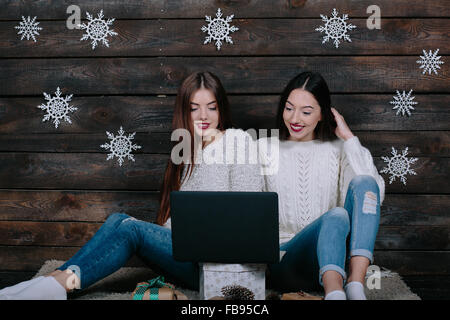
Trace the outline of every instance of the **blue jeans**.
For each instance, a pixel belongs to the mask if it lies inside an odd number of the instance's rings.
[[[62,270],[71,269],[79,276],[82,290],[116,271],[125,265],[128,260],[135,254],[148,264],[153,271],[164,273],[170,280],[186,288],[198,290],[199,284],[199,269],[196,263],[174,261],[172,254],[172,242],[170,229],[148,222],[138,220],[122,213],[112,213],[105,222],[95,234],[74,256],[58,269]]]
[[[380,218],[380,201],[379,188],[374,178],[367,175],[360,175],[353,178],[349,185],[345,199],[344,208],[337,207],[328,211],[304,228],[289,241],[280,245],[280,251],[286,251],[280,263],[268,265],[268,287],[284,291],[313,290],[320,290],[323,285],[322,276],[325,271],[333,270],[341,274],[345,283],[347,277],[345,264],[346,260],[353,256],[365,256],[373,263],[373,251]],[[349,253],[347,256],[347,248],[349,248]]]
[[[372,263],[374,243],[378,229],[380,210],[378,185],[371,176],[356,176],[349,185],[344,207],[331,209],[302,230],[293,238],[280,246],[280,250],[286,251],[281,262],[268,265],[268,286],[282,291],[309,290],[320,289],[322,274],[328,270],[336,270],[346,279],[345,265],[347,245],[350,247],[350,256],[360,255],[367,257]],[[72,258],[59,268],[59,270],[72,269],[80,277],[82,290],[87,287],[121,268],[135,253],[155,271],[163,273],[175,283],[193,290],[199,290],[199,268],[197,263],[181,262],[173,260],[172,249],[171,230],[149,222],[140,221],[122,213],[113,213],[92,238]],[[350,239],[346,236],[351,233]]]

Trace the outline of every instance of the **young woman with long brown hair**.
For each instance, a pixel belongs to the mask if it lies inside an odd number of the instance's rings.
[[[52,273],[0,290],[0,299],[67,299],[67,293],[75,288],[83,289],[121,268],[135,253],[155,271],[163,273],[174,282],[191,289],[199,289],[199,273],[198,264],[175,261],[172,256],[172,248],[170,224],[170,192],[175,190],[188,191],[261,191],[262,179],[257,163],[237,163],[233,161],[224,162],[224,154],[231,150],[234,158],[235,152],[241,152],[243,148],[235,147],[235,139],[243,141],[245,146],[244,152],[250,151],[253,141],[250,135],[241,130],[231,128],[229,105],[225,91],[219,79],[209,72],[198,72],[187,77],[178,90],[173,117],[173,129],[184,132],[190,140],[184,145],[191,146],[183,151],[182,161],[173,161],[173,156],[168,162],[160,194],[160,207],[157,215],[156,224],[135,219],[123,213],[112,213],[93,237],[68,261]],[[238,159],[243,155],[237,154]]]

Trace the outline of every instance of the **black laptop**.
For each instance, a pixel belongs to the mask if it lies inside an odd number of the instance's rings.
[[[172,191],[170,197],[173,256],[176,261],[205,262],[232,263],[274,263],[279,262],[278,196],[276,192],[221,192],[199,191]]]

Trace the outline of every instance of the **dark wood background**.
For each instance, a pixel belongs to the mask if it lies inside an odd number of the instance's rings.
[[[290,78],[304,70],[318,71],[327,79],[335,106],[343,115],[350,127],[372,154],[379,172],[385,165],[382,156],[390,156],[392,146],[400,151],[408,146],[409,156],[420,158],[414,166],[417,176],[408,175],[406,187],[398,180],[389,185],[389,175],[383,175],[386,182],[386,197],[382,209],[381,225],[376,243],[375,264],[400,273],[411,287],[424,298],[448,298],[450,281],[450,215],[449,210],[450,109],[449,83],[450,73],[450,12],[448,0],[422,1],[396,0],[378,0],[382,18],[380,31],[366,28],[367,8],[373,1],[360,0],[318,1],[296,0],[191,1],[77,0],[84,23],[86,10],[95,16],[103,8],[105,19],[116,18],[112,28],[120,34],[109,38],[110,48],[100,45],[93,51],[89,41],[80,41],[84,30],[68,30],[66,9],[73,1],[14,1],[0,0],[0,288],[31,277],[47,259],[68,259],[94,234],[108,215],[114,212],[124,212],[143,220],[154,221],[158,203],[158,190],[169,153],[171,118],[176,91],[183,78],[193,71],[210,70],[221,78],[230,97],[233,119],[238,128],[272,128],[279,93]],[[352,42],[342,42],[337,50],[331,43],[321,44],[323,34],[313,30],[323,24],[319,14],[330,16],[333,8],[348,14],[356,29],[349,32]],[[235,45],[225,44],[219,52],[213,44],[203,45],[205,35],[200,28],[206,24],[205,15],[214,16],[220,6],[224,16],[235,15],[232,24],[241,29],[231,34]],[[57,130],[50,121],[41,122],[45,112],[37,108],[44,101],[43,92],[53,94],[59,85],[64,95],[73,94],[71,104],[79,109],[70,115],[73,124],[62,122]],[[126,161],[120,168],[115,160],[106,161],[107,152],[99,146],[109,141],[105,132],[116,133],[121,125],[127,133],[137,132],[134,142],[143,148],[134,152],[136,162]],[[390,103],[396,91],[411,90],[418,104],[410,117],[396,116]],[[444,63],[438,75],[424,75],[416,62],[424,50],[438,49]],[[14,26],[19,24],[22,15],[36,17],[42,28],[36,42],[21,40]],[[139,259],[133,259],[129,265],[140,265]]]

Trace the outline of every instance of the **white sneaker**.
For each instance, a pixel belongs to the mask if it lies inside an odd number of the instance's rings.
[[[42,279],[43,277],[44,276],[40,276],[35,278],[34,278],[27,281],[24,281],[12,286],[6,287],[0,290],[0,300],[2,299],[1,297],[9,295],[13,295],[21,291],[30,285]]]
[[[4,292],[0,292],[0,299],[7,300],[67,300],[67,293],[64,287],[52,276],[46,276],[48,277],[43,277],[31,283],[20,291],[14,290]]]

